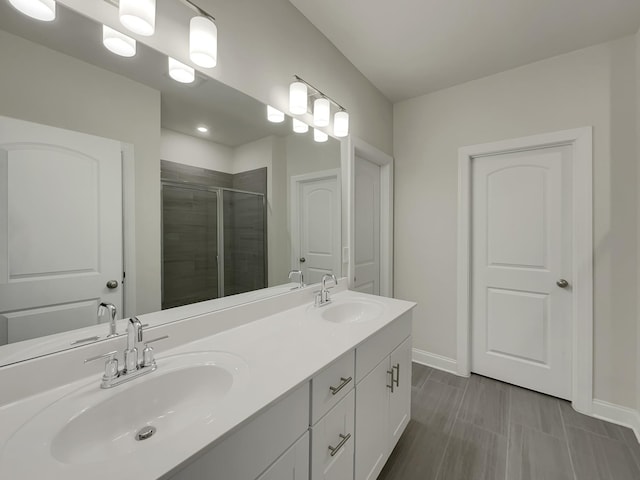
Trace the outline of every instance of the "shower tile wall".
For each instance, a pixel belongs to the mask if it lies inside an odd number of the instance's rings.
[[[163,309],[218,297],[217,259],[217,214],[214,193],[176,187],[164,187],[163,192]],[[226,191],[224,205],[224,249],[225,265],[224,278],[225,296],[266,287],[265,255],[266,251],[266,212],[262,197]],[[161,160],[161,177],[163,181],[185,182],[212,187],[221,187],[266,194],[267,168],[262,168],[234,175]]]

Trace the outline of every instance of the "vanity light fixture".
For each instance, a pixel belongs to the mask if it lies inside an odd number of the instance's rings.
[[[349,133],[349,115],[345,108],[330,97],[302,78],[298,75],[294,75],[295,81],[290,84],[290,110],[292,114],[305,114],[307,111],[308,97],[314,98],[313,107],[313,123],[315,127],[325,127],[329,126],[331,118],[331,106],[333,105],[337,110],[334,116],[333,133],[336,137],[346,137]]]
[[[190,59],[197,65],[204,68],[212,68],[216,66],[217,62],[217,27],[213,18],[207,15],[200,15],[192,18],[190,22],[190,41],[189,45],[190,53]]]
[[[136,53],[136,41],[132,38],[110,27],[103,25],[103,44],[111,52],[124,57],[133,57]]]
[[[270,122],[275,123],[281,123],[283,122],[285,118],[285,114],[282,112],[276,109],[270,105],[267,105],[267,118]]]
[[[291,114],[298,115],[304,114],[307,112],[308,104],[308,91],[307,86],[304,82],[296,81],[290,84],[289,105],[289,110]]]
[[[347,111],[342,110],[335,113],[334,118],[333,127],[334,135],[337,137],[346,137],[349,132],[349,115]]]
[[[307,133],[309,129],[309,126],[305,123],[295,118],[293,120],[293,131],[296,133]]]
[[[119,14],[120,22],[129,30],[142,36],[149,36],[153,35],[155,31],[156,9],[156,0],[119,0]]]
[[[328,140],[328,134],[316,128],[314,128],[314,139],[315,141],[320,143],[325,142]]]
[[[329,125],[330,119],[330,101],[326,98],[322,97],[314,100],[313,116],[314,122],[314,126],[319,127],[325,127]]]
[[[168,65],[169,73],[170,77],[177,81],[181,83],[192,83],[195,79],[195,70],[191,67],[171,57],[168,57]]]
[[[53,21],[56,17],[56,2],[53,0],[9,0],[9,3],[20,12],[28,16],[41,21]]]
[[[197,131],[204,134],[205,132],[206,134],[209,130],[208,127],[204,126],[205,125],[201,125],[197,127]]]

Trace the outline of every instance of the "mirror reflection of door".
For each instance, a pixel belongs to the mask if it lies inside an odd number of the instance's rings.
[[[11,343],[91,325],[97,323],[97,305],[101,302],[113,303],[121,313],[123,302],[121,279],[123,274],[122,199],[122,169],[121,144],[116,141],[0,116],[0,253],[0,344]]]
[[[295,196],[292,205],[292,267],[302,270],[306,284],[319,283],[325,273],[332,273],[340,277],[341,265],[340,247],[341,243],[340,175],[340,170],[330,170],[291,177],[291,190]]]

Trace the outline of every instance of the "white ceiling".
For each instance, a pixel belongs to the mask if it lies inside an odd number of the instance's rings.
[[[452,86],[574,50],[637,32],[640,22],[640,0],[332,0],[290,0],[384,95],[394,102]]]

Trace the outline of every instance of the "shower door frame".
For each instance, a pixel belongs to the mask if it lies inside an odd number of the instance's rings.
[[[268,270],[267,226],[267,220],[266,197],[265,193],[254,192],[224,187],[216,187],[190,182],[161,179],[161,259],[161,303],[164,303],[164,210],[164,201],[162,189],[166,186],[211,192],[216,194],[217,244],[217,250],[216,254],[217,260],[218,290],[216,298],[221,298],[225,296],[224,279],[224,268],[225,264],[224,253],[224,192],[231,192],[252,195],[262,197],[263,223],[263,236],[264,240],[263,245],[264,273],[265,287],[268,286]]]

